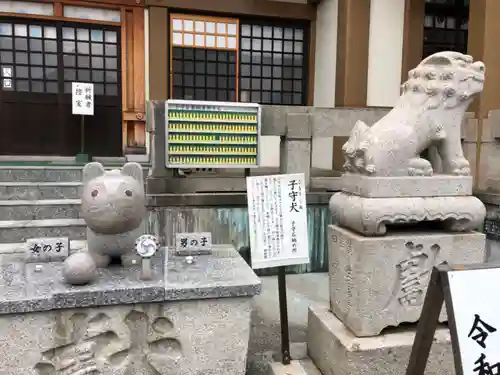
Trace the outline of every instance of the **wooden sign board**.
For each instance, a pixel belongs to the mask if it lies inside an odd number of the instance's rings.
[[[166,168],[250,168],[259,166],[259,150],[261,115],[260,104],[177,100],[167,100],[166,105]]]
[[[434,268],[427,292],[417,330],[406,375],[424,375],[426,366],[442,306],[444,301],[446,307],[455,363],[455,371],[457,375],[491,375],[500,374],[500,300],[497,296],[500,279],[500,266],[480,265],[457,266],[442,265]]]

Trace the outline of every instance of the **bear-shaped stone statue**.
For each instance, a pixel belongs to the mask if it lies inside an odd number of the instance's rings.
[[[66,259],[63,272],[65,281],[71,284],[84,284],[92,281],[96,274],[95,269],[108,266],[112,258],[120,258],[123,266],[133,264],[133,259],[139,259],[134,251],[136,239],[144,233],[142,223],[146,213],[144,184],[142,167],[137,163],[126,163],[121,170],[106,171],[100,163],[92,162],[85,166],[83,172],[83,189],[81,197],[81,214],[87,226],[87,238],[88,254],[75,257],[76,253]]]

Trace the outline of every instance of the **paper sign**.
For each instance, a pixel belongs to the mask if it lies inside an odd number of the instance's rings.
[[[3,77],[10,78],[12,78],[12,68],[8,67],[4,67],[3,69],[2,67],[2,73]]]
[[[35,238],[27,239],[25,251],[26,256],[25,259],[26,263],[45,262],[62,261],[68,257],[69,253],[69,239],[66,237],[62,238]]]
[[[72,82],[72,114],[77,115],[94,115],[94,86],[92,83],[88,83]]]
[[[302,264],[309,263],[309,250],[307,224],[306,192],[304,174],[284,174],[267,176],[247,177],[247,190],[249,223],[252,265],[253,269]]]
[[[463,371],[463,374],[500,374],[500,316],[498,312],[500,308],[500,301],[497,296],[500,279],[500,268],[491,268],[460,271],[454,271],[448,272],[448,277],[452,304]]]
[[[212,250],[212,234],[209,232],[196,232],[192,233],[176,233],[176,253],[179,255],[193,255],[210,254]]]

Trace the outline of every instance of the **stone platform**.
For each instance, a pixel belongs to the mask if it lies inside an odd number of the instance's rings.
[[[347,328],[343,325],[341,321],[325,307],[311,307],[309,311],[308,332],[308,352],[315,365],[323,374],[342,375],[400,375],[405,374],[407,368],[416,330],[415,328],[397,329],[389,333],[385,333],[375,337],[367,337],[363,338],[357,337]],[[425,373],[427,375],[455,375],[450,334],[448,328],[440,327],[436,331]]]
[[[184,258],[171,255],[165,265],[163,250],[153,258],[153,280],[144,282],[139,279],[139,266],[126,269],[117,266],[101,270],[96,283],[80,287],[67,286],[61,282],[62,263],[45,263],[38,272],[35,264],[22,264],[12,255],[10,261],[3,255],[0,271],[0,353],[2,359],[2,375],[24,374],[29,375],[75,373],[81,374],[96,373],[107,375],[143,374],[174,375],[197,374],[244,375],[250,330],[251,297],[260,292],[260,281],[235,250],[227,246],[215,246],[212,255],[196,256],[194,264],[185,263]]]
[[[367,236],[381,236],[385,234],[389,224],[413,224],[425,221],[442,221],[445,229],[455,232],[464,232],[477,229],[482,225],[486,211],[483,203],[477,198],[473,196],[408,197],[390,198],[368,198],[342,192],[332,195],[329,204],[330,211],[334,213],[339,225],[351,228]]]
[[[477,232],[459,233],[412,231],[403,230],[389,233],[383,237],[365,237],[345,228],[332,225],[328,226],[329,255],[330,301],[332,311],[355,334],[360,337],[378,335],[386,326],[396,326],[404,322],[416,322],[419,318],[432,268],[444,262],[459,264],[483,263],[485,259],[485,235]],[[439,321],[447,320],[444,308]]]
[[[346,173],[341,176],[339,184],[342,191],[368,198],[390,198],[413,197],[465,196],[472,195],[473,180],[471,176],[462,176],[436,175],[428,177],[413,176],[397,177],[386,177],[368,176],[350,173]]]

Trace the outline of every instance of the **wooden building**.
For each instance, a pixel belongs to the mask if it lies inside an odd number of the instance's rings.
[[[72,115],[71,104],[71,83],[77,81],[93,83],[95,92],[95,115],[85,117],[85,139],[86,151],[93,155],[104,156],[121,156],[127,146],[144,151],[145,94],[144,10],[143,0],[40,0],[36,1],[0,1],[0,62],[1,68],[0,113],[2,132],[0,139],[0,155],[43,155],[74,156],[79,150],[81,135],[81,117]]]

